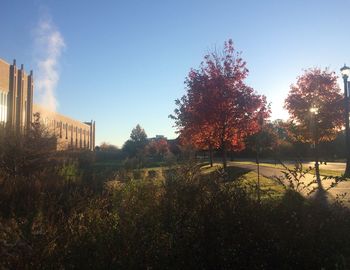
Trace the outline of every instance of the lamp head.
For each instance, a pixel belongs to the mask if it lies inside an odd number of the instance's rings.
[[[311,107],[309,111],[313,114],[316,115],[318,114],[318,108],[316,107]]]
[[[340,70],[343,78],[348,78],[350,74],[350,68],[344,64],[344,65]]]

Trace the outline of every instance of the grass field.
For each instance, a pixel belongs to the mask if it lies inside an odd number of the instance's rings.
[[[274,180],[260,175],[258,180],[258,174],[255,172],[248,169],[232,166],[228,166],[227,171],[229,176],[228,176],[231,181],[237,181],[246,188],[248,189],[253,196],[257,196],[258,186],[260,183],[260,191],[262,199],[269,199],[273,198],[280,197],[284,194],[284,187],[278,183]],[[212,168],[208,165],[201,167],[202,174],[207,175],[215,172],[216,171],[221,169],[222,165],[216,162]]]
[[[342,171],[331,170],[325,169],[320,169],[320,172],[321,176],[340,176],[342,175]],[[283,170],[285,169],[282,164],[264,163],[260,163],[259,165],[263,167],[267,167],[279,169]],[[241,164],[252,165],[256,165],[256,163],[251,161],[238,161],[234,163]],[[290,169],[293,169],[295,166],[291,164],[286,164],[285,166]],[[311,175],[312,174],[315,174],[314,169],[310,170]],[[304,168],[305,170],[309,168],[305,166]]]

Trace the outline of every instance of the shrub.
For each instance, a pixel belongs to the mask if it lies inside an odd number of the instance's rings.
[[[15,181],[10,186],[2,185],[0,189],[0,268],[9,269],[140,269],[323,269],[348,269],[350,256],[350,238],[348,231],[350,224],[349,210],[337,204],[326,207],[313,201],[309,201],[293,190],[288,190],[281,200],[258,202],[244,189],[235,182],[228,182],[224,175],[216,174],[202,177],[198,165],[188,162],[168,170],[163,182],[153,180],[149,177],[141,177],[112,185],[103,191],[96,189],[88,181],[68,182],[62,177],[58,175],[42,173],[33,181]]]

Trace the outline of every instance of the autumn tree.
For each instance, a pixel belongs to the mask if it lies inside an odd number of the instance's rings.
[[[166,155],[170,152],[169,147],[169,146],[166,139],[161,139],[163,138],[159,139],[155,139],[149,142],[146,147],[146,151],[147,155],[153,158],[158,161],[165,158]]]
[[[205,124],[205,128],[198,123],[198,124],[189,125],[183,129],[180,135],[180,141],[183,146],[188,144],[194,146],[198,150],[208,150],[209,154],[209,158],[210,166],[213,167],[213,151],[219,147],[219,144],[215,137],[214,138],[215,132],[214,127]]]
[[[269,114],[266,104],[266,100],[264,96],[259,95],[250,87],[245,84],[244,81],[248,74],[246,64],[234,47],[231,39],[224,44],[224,48],[222,52],[213,51],[205,56],[203,61],[198,69],[192,69],[186,79],[185,82],[187,93],[180,99],[176,100],[176,105],[175,114],[171,116],[175,121],[175,124],[182,140],[190,142],[197,147],[202,148],[206,145],[206,149],[220,149],[222,153],[223,164],[226,169],[227,162],[227,151],[241,150],[245,147],[244,140],[247,136],[258,131],[259,127],[257,123],[259,114],[266,118]]]
[[[319,155],[318,151],[320,142],[331,141],[336,137],[337,133],[343,126],[343,98],[340,92],[340,88],[337,84],[337,77],[334,72],[327,70],[329,69],[322,70],[318,68],[313,68],[305,71],[303,75],[297,78],[296,84],[292,85],[288,96],[285,101],[285,108],[289,111],[291,123],[290,130],[293,135],[295,140],[299,140],[307,143],[311,143],[314,149],[315,169],[317,182],[320,184],[319,161]]]

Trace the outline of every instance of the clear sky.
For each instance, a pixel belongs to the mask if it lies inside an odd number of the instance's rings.
[[[113,0],[0,0],[0,57],[10,62],[16,57],[18,64],[24,63],[26,70],[34,69],[34,74],[45,77],[46,72],[41,71],[39,61],[48,56],[54,60],[49,68],[54,79],[51,86],[57,101],[57,111],[81,121],[96,120],[97,144],[104,141],[121,146],[129,136],[131,129],[139,123],[150,137],[160,134],[174,139],[175,135],[172,121],[167,117],[175,109],[174,100],[184,94],[184,80],[191,67],[198,67],[205,53],[216,46],[220,48],[225,40],[232,38],[236,48],[240,50],[250,72],[247,82],[272,103],[272,118],[288,118],[287,113],[283,109],[283,102],[291,85],[306,67],[328,67],[337,72],[344,63],[350,63],[350,1],[346,0],[249,0],[215,0],[210,1],[198,0],[127,0],[123,1]],[[49,49],[40,43],[46,31],[39,33],[44,21],[49,23],[48,32],[58,34],[54,40],[58,46]]]

